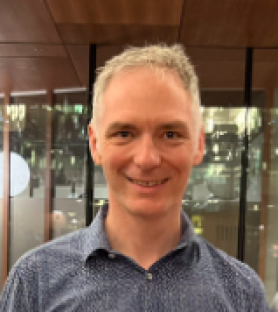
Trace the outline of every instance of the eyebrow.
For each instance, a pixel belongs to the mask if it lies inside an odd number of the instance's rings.
[[[128,123],[122,122],[112,122],[114,123],[110,124],[106,131],[106,134],[110,134],[116,131],[122,130],[121,131],[133,129],[135,128],[134,125]]]
[[[178,129],[186,131],[188,134],[189,130],[187,124],[179,120],[175,120],[170,122],[164,123],[159,125],[159,128],[165,130],[173,130]],[[106,135],[108,135],[116,131],[122,131],[135,129],[136,127],[132,124],[125,122],[116,122],[118,121],[114,122],[110,125],[109,126],[106,132]]]
[[[165,130],[169,130],[178,129],[183,130],[187,132],[189,132],[189,129],[186,123],[185,123],[181,121],[178,120],[174,121],[160,125],[162,126],[159,127]]]

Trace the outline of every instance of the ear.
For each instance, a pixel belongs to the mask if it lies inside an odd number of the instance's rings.
[[[197,142],[198,140],[197,145],[194,157],[194,161],[193,162],[194,166],[196,166],[200,164],[202,162],[203,158],[204,151],[205,145],[205,136],[204,129],[203,125],[202,125],[198,135]]]
[[[88,127],[89,141],[90,148],[91,154],[91,155],[93,159],[96,164],[101,165],[101,155],[99,151],[99,144],[98,139],[96,133],[96,132],[93,127],[91,123],[90,123]]]

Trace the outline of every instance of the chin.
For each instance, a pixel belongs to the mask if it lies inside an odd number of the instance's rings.
[[[131,213],[131,214],[143,217],[157,217],[166,215],[173,211],[170,207],[165,205],[165,203],[161,204],[146,203],[140,203],[140,205],[130,206],[128,207],[133,207],[128,209]]]

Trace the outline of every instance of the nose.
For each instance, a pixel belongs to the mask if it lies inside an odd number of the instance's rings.
[[[145,171],[149,171],[155,168],[159,165],[161,161],[161,157],[158,149],[155,144],[154,139],[149,135],[144,135],[146,136],[142,136],[141,140],[138,141],[138,145],[135,152],[134,158],[134,162],[140,169]]]

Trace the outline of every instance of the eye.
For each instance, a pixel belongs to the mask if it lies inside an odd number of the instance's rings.
[[[128,131],[120,131],[116,133],[115,136],[123,138],[127,138],[127,137],[131,136],[131,133]]]
[[[169,139],[173,139],[179,137],[178,133],[173,131],[167,131],[165,134],[165,138]]]

